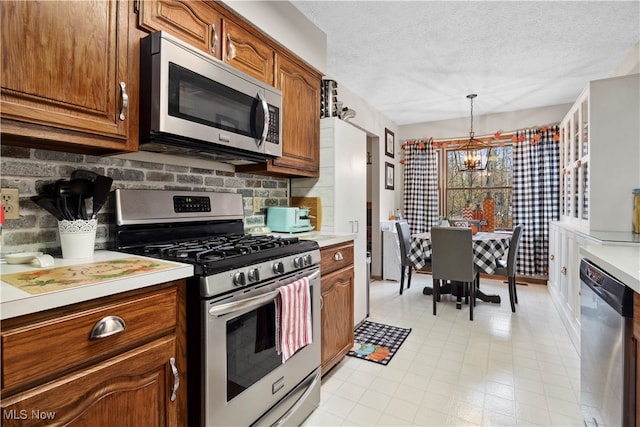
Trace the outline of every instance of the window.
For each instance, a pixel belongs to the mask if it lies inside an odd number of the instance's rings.
[[[453,150],[446,149],[447,162],[446,167],[446,184],[444,188],[445,196],[444,210],[449,218],[462,218],[465,212],[468,216],[470,211],[483,211],[484,201],[487,196],[494,199],[494,213],[493,217],[495,229],[511,229],[513,224],[512,213],[512,185],[513,181],[512,166],[512,147],[509,145],[493,146],[486,170],[474,172],[460,172],[457,167]],[[481,219],[488,220],[485,213],[473,212],[476,218],[482,215]]]

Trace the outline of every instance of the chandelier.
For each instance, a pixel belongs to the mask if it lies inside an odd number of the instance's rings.
[[[463,172],[482,171],[486,169],[489,157],[491,153],[491,146],[484,142],[474,138],[473,123],[473,101],[477,94],[470,94],[466,96],[470,101],[471,107],[471,125],[469,135],[469,140],[462,146],[454,150],[457,166],[459,171]]]

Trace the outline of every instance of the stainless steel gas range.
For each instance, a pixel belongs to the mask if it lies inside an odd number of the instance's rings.
[[[192,264],[196,275],[187,282],[187,337],[189,425],[201,426],[298,425],[318,406],[320,399],[320,252],[316,242],[300,240],[296,237],[254,236],[243,234],[243,207],[241,194],[225,193],[119,189],[115,191],[116,229],[116,249],[124,252]],[[300,349],[284,363],[276,348],[276,303],[280,288],[304,277],[308,278],[311,296],[312,342]]]

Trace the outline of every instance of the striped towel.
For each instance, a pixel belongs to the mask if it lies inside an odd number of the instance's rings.
[[[280,298],[275,298],[276,318],[276,347],[278,354],[281,354],[283,363],[293,355],[296,351],[312,342],[312,329],[311,306],[309,279],[305,277],[292,283],[279,288]]]

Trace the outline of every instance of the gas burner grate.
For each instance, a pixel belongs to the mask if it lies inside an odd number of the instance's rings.
[[[213,261],[257,253],[263,251],[292,245],[299,242],[298,237],[264,236],[256,236],[240,234],[226,234],[228,235],[213,236],[205,238],[172,243],[165,243],[151,244],[144,246],[143,251],[145,255],[180,261],[188,261],[196,263],[207,263]]]

